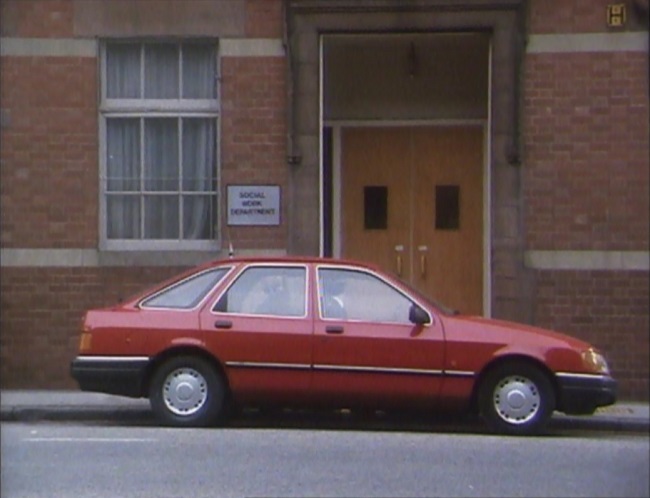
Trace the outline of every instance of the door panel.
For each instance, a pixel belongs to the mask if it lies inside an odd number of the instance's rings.
[[[218,300],[200,313],[200,324],[208,348],[225,366],[231,388],[241,401],[296,401],[308,396],[311,377],[313,326],[308,303],[307,268],[303,266],[251,265],[238,275]]]
[[[410,235],[409,208],[410,175],[404,173],[409,169],[410,142],[408,130],[387,128],[347,128],[342,131],[342,195],[341,202],[342,224],[342,255],[375,263],[390,272],[400,275],[404,278],[410,278],[410,258],[407,250]],[[387,219],[385,228],[368,228],[366,222],[366,206],[364,202],[364,192],[367,187],[386,187],[387,199]]]
[[[444,346],[442,330],[439,319],[426,326],[416,326],[408,320],[411,298],[369,272],[321,267],[318,271],[319,313],[314,326],[314,359],[313,392],[322,402],[335,401],[352,405],[381,406],[411,402],[435,403],[441,386]],[[327,303],[335,298],[339,304],[335,315]]]
[[[342,256],[373,262],[389,272],[396,274],[425,293],[462,312],[479,315],[483,313],[483,134],[481,126],[425,126],[393,128],[350,128],[342,130],[341,177]],[[388,216],[386,229],[369,229],[364,226],[364,212],[363,191],[369,185],[384,185],[388,192]]]
[[[416,257],[419,261],[413,282],[416,287],[446,304],[467,314],[483,314],[483,227],[482,156],[482,129],[478,127],[471,128],[448,127],[444,128],[413,128],[413,173],[416,179],[414,193],[417,203],[413,218]],[[436,226],[437,209],[446,208],[436,204],[436,187],[456,187],[458,199],[458,219]],[[454,199],[444,199],[450,203]]]

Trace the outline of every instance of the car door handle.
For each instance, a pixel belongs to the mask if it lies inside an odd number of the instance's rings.
[[[232,328],[232,322],[228,320],[218,320],[214,323],[214,327],[217,328],[224,329],[228,329]]]
[[[324,331],[328,334],[343,334],[344,330],[345,329],[341,326],[327,326]]]

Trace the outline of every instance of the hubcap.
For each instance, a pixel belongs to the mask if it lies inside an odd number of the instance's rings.
[[[170,373],[165,380],[163,387],[163,398],[166,408],[176,415],[186,416],[194,414],[201,409],[207,400],[208,392],[207,383],[204,377],[197,370],[190,368],[179,368]]]
[[[498,415],[506,422],[512,424],[522,424],[531,420],[539,411],[541,404],[541,397],[538,388],[531,380],[521,376],[511,376],[501,380],[496,386],[493,399],[494,407]]]

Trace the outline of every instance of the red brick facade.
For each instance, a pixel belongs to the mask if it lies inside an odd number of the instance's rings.
[[[2,210],[2,229],[0,237],[3,248],[61,248],[94,247],[97,243],[97,206],[99,175],[98,164],[98,145],[97,62],[94,58],[68,57],[3,57],[0,101],[8,121],[2,130],[2,144],[0,155],[3,164],[0,206]]]
[[[68,367],[78,347],[80,325],[83,311],[91,307],[108,306],[126,298],[145,287],[163,281],[182,269],[177,267],[138,267],[134,268],[99,267],[90,269],[74,268],[3,268],[0,289],[2,297],[1,335],[2,375],[3,388],[73,388]]]
[[[286,186],[288,182],[288,171],[286,167],[286,117],[285,60],[278,58],[264,58],[251,57],[244,59],[227,59],[222,62],[222,126],[221,133],[222,161],[221,165],[222,195],[226,195],[225,187],[229,184],[273,184]],[[282,223],[279,229],[275,227],[230,227],[227,236],[236,247],[267,249],[283,249],[286,245],[286,223]],[[286,205],[290,199],[285,191],[283,215],[286,219]],[[224,217],[222,223],[227,224]]]
[[[171,264],[146,265],[147,256],[127,254],[105,259],[100,248],[100,149],[99,48],[91,49],[105,37],[200,36],[234,41],[238,48],[261,40],[279,49],[260,54],[233,52],[220,58],[219,150],[221,239],[223,249],[231,241],[237,249],[292,252],[289,240],[308,236],[296,232],[291,217],[301,217],[300,202],[310,214],[319,208],[319,190],[305,191],[303,176],[292,177],[293,165],[288,164],[291,120],[305,112],[290,106],[300,60],[294,60],[291,74],[285,52],[286,0],[184,0],[182,10],[190,12],[175,25],[172,16],[164,17],[146,1],[133,2],[129,8],[141,9],[142,18],[122,29],[118,9],[103,25],[84,0],[4,0],[0,5],[0,20],[3,51],[0,63],[0,104],[2,112],[0,159],[0,244],[4,255],[1,268],[0,359],[2,388],[74,388],[67,366],[76,353],[79,322],[85,309],[112,303],[189,265],[178,260]],[[647,34],[648,26],[636,13],[648,2],[627,1],[627,25],[617,30],[606,25],[607,0],[531,0],[525,21],[529,44],[521,65],[521,164],[505,178],[516,178],[518,197],[506,200],[505,205],[521,205],[521,229],[524,251],[604,253],[633,252],[648,257],[650,196],[649,160],[648,49],[577,50],[533,49],[543,36]],[[649,281],[647,268],[563,269],[519,266],[495,253],[492,279],[504,295],[527,287],[530,322],[564,331],[595,343],[607,353],[625,399],[647,399],[649,370]],[[226,227],[226,187],[230,184],[273,184],[281,187],[281,225],[269,227]],[[48,251],[88,251],[99,256],[84,264],[60,263]],[[160,8],[177,9],[179,0],[156,0]],[[214,19],[201,25],[199,33],[192,33],[192,18]],[[68,43],[72,48],[48,47],[48,40]],[[198,261],[216,256],[208,252],[192,256]]]
[[[649,228],[645,214],[649,211],[648,120],[647,53],[595,53],[591,54],[564,54],[560,59],[554,54],[527,55],[524,117],[526,162],[525,177],[526,234],[529,247],[534,249],[595,250],[637,250],[649,245]],[[612,202],[616,198],[626,202]]]
[[[648,51],[600,51],[595,49],[589,53],[527,53],[525,64],[523,124],[524,134],[523,204],[525,208],[526,245],[528,250],[585,251],[647,251],[650,244],[648,216],[650,205],[648,74]],[[592,342],[607,352],[613,372],[620,380],[623,396],[647,399],[650,357],[649,328],[650,283],[647,271],[601,270],[535,270],[534,322],[542,326],[563,330]],[[536,34],[561,33],[616,33],[606,25],[606,1],[551,2],[531,3],[530,30]],[[628,23],[635,23],[633,5],[631,1],[627,6]]]

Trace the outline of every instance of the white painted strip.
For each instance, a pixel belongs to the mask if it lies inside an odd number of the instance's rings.
[[[98,251],[91,249],[0,249],[0,262],[3,267],[80,267],[98,266]]]
[[[281,39],[226,39],[219,40],[219,52],[222,57],[281,57],[285,56],[285,51],[283,43]]]
[[[133,251],[129,250],[121,251],[99,251],[95,249],[32,249],[13,248],[9,249],[0,249],[0,266],[5,267],[86,267],[109,266],[119,267],[130,266],[192,266],[213,259],[225,259],[229,256],[226,250],[216,251],[167,251],[163,250]],[[281,256],[286,255],[286,250],[239,250],[235,249],[235,256]]]
[[[31,443],[45,443],[52,442],[59,443],[63,442],[82,443],[145,443],[158,442],[158,439],[152,438],[103,438],[91,437],[87,438],[77,437],[34,437],[32,438],[26,438],[22,440]]]
[[[532,251],[525,251],[524,258],[525,265],[529,268],[544,270],[575,270],[636,271],[650,271],[650,251]]]
[[[2,37],[0,40],[0,56],[29,57],[97,57],[98,53],[98,45],[97,40],[93,39],[75,38],[24,38]]]
[[[542,53],[617,52],[648,52],[648,31],[640,31],[640,32],[606,33],[562,34],[546,34],[530,35],[525,52],[532,54]]]

